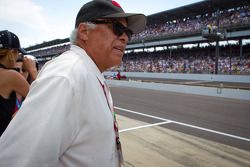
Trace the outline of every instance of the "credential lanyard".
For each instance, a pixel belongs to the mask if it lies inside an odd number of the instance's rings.
[[[121,144],[119,136],[118,125],[116,120],[116,116],[114,110],[112,100],[108,86],[104,80],[104,83],[103,83],[98,79],[103,89],[104,94],[108,105],[111,112],[113,116],[114,128],[115,135],[116,139],[115,137],[117,148],[117,149],[119,156],[119,160],[120,164],[123,164],[124,166],[124,161],[123,157]]]

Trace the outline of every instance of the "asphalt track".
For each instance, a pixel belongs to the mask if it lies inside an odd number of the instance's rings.
[[[110,84],[112,95],[114,100],[114,104],[119,115],[121,115],[141,121],[149,123],[154,125],[155,124],[164,128],[184,133],[190,135],[231,146],[248,151],[250,151],[250,101],[244,100],[239,100],[206,96],[186,94],[141,89],[120,87],[115,87]],[[243,85],[245,87],[250,85],[247,84]]]

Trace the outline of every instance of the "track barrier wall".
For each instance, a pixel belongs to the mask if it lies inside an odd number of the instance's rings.
[[[223,84],[221,84],[217,87],[212,87],[194,86],[186,85],[166,84],[162,83],[144,82],[136,81],[128,80],[130,81],[118,80],[107,80],[108,84],[115,86],[129,87],[147,89],[163,91],[167,91],[181,93],[201,95],[220,97],[244,100],[250,100],[250,90],[232,89],[227,88],[223,88]],[[152,78],[175,79],[198,80],[210,81],[233,82],[250,83],[250,76],[220,75],[193,74],[170,74],[148,73],[125,73],[121,74],[124,75],[124,74],[128,77],[133,77]],[[105,71],[104,75],[109,75],[115,73],[106,73]]]

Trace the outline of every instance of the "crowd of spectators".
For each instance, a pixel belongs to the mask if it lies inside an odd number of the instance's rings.
[[[118,69],[124,72],[148,72],[171,73],[190,73],[211,74],[215,72],[215,48],[196,48],[190,49],[178,49],[161,51],[147,52],[133,52],[125,54],[121,66],[109,70],[114,71]],[[223,74],[237,74],[250,75],[250,44],[244,46],[243,51],[243,55],[241,58],[239,55],[239,46],[237,45],[233,48],[232,54],[230,51],[229,46],[219,48],[221,49],[220,56],[218,60],[218,73]],[[42,53],[46,53],[45,56],[52,53],[59,54],[69,49],[69,45],[64,45],[57,47],[56,46],[57,50],[49,49],[45,51],[41,51],[35,52],[40,54]],[[41,61],[39,68],[47,61]]]
[[[166,35],[166,36],[176,34],[199,32],[208,25],[215,26],[217,26],[216,19],[216,13],[212,13],[202,16],[200,15],[193,18],[186,18],[177,20],[167,21],[164,23],[162,23],[154,25],[148,25],[145,30],[138,34],[134,34],[132,37],[131,42],[141,41],[145,41],[149,38],[155,38]],[[250,9],[248,8],[240,8],[238,9],[234,9],[222,11],[220,13],[220,26],[222,29],[228,27],[233,27],[238,25],[242,26],[243,25],[249,25],[250,23]],[[55,54],[59,54],[69,49],[69,44],[66,44],[62,45],[48,48],[38,49],[40,50],[31,51],[30,54],[37,56],[43,56]]]
[[[169,54],[169,51],[153,52],[130,53],[125,55],[121,66],[111,69],[114,71],[118,69],[129,72],[146,72],[179,73],[215,73],[215,52],[209,52],[205,49],[197,51],[195,48],[190,50],[184,50],[179,49]],[[144,31],[138,34],[134,34],[132,37],[132,42],[140,42],[152,38],[158,38],[166,35],[166,36],[175,34],[192,33],[197,32],[201,33],[201,30],[208,25],[217,25],[216,18],[216,13],[211,13],[202,16],[200,15],[193,18],[188,18],[170,21],[155,25],[148,25]],[[244,51],[242,57],[239,56],[239,47],[235,49],[233,54],[225,51],[221,51],[218,63],[218,72],[222,74],[250,74],[250,57],[249,59],[250,51]],[[249,8],[242,8],[220,11],[220,28],[227,28],[242,25],[250,25],[250,9]],[[49,56],[54,57],[68,50],[70,46],[69,43],[65,44],[31,51],[30,53],[38,58],[41,58]],[[40,66],[42,66],[48,59],[41,60]]]
[[[34,55],[36,57],[40,57],[54,55],[59,55],[64,52],[68,50],[69,50],[70,46],[69,44],[62,44],[64,45],[54,46],[50,47],[36,50],[28,52],[30,53],[28,54]]]
[[[177,20],[167,21],[164,23],[152,25],[148,25],[145,30],[138,34],[134,34],[132,37],[132,41],[144,41],[148,39],[155,38],[161,36],[171,36],[177,34],[183,34],[187,33],[191,34],[195,32],[199,32],[208,25],[214,26],[218,26],[217,23],[217,18],[216,13],[211,13],[202,16],[200,15],[193,18],[184,18]],[[241,26],[243,25],[250,24],[250,9],[248,8],[238,8],[240,9],[236,9],[221,11],[219,15],[219,26],[221,29],[230,28],[237,26]]]
[[[215,63],[216,59],[214,50],[210,48],[206,48],[200,49],[194,48],[192,49],[181,49],[170,51],[168,50],[156,52],[147,52],[129,53],[125,55],[123,60],[121,66],[110,69],[110,71],[115,71],[119,70],[123,72],[146,72],[169,73],[192,73],[207,74],[211,74],[215,73]],[[239,50],[234,50],[230,54],[227,46],[226,48],[222,49],[221,55],[218,59],[218,74],[236,74],[250,75],[250,52],[244,53],[242,57],[239,56]]]

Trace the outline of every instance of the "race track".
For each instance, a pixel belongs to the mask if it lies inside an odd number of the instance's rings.
[[[168,92],[124,87],[111,86],[111,90],[117,113],[124,116],[152,124],[159,123],[159,126],[188,134],[209,140],[228,145],[249,151],[250,151],[250,101],[244,100],[239,100],[215,97]]]

